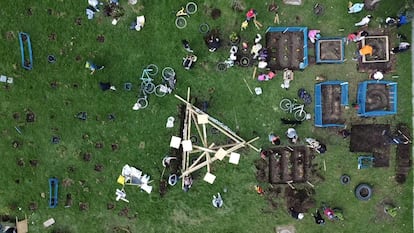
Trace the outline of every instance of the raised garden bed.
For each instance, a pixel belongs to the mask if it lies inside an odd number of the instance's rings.
[[[318,40],[317,39],[315,47],[316,53],[316,63],[343,63],[345,58],[344,47],[345,49],[345,38],[322,38]]]
[[[361,46],[369,45],[373,47],[373,52],[372,56],[363,56],[362,59],[362,63],[373,63],[384,62],[388,62],[390,57],[388,36],[366,36],[361,42]]]
[[[348,82],[336,81],[327,81],[315,85],[315,126],[318,127],[340,127],[344,125],[345,119],[343,114],[344,106],[348,106]]]

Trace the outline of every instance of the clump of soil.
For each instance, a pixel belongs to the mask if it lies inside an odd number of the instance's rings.
[[[167,191],[167,182],[165,180],[161,180],[160,182],[160,186],[159,191],[161,197],[164,197]]]
[[[83,134],[82,138],[85,140],[89,139],[89,135],[87,134]]]
[[[83,160],[87,162],[89,162],[91,159],[92,155],[89,153],[84,153],[83,156]]]
[[[20,179],[16,179],[15,182],[16,184],[20,184]]]
[[[38,165],[38,160],[29,160],[29,164],[33,167],[37,167]]]
[[[53,10],[50,8],[48,8],[47,11],[48,15],[52,15],[53,14]]]
[[[33,15],[33,11],[32,8],[28,8],[27,10],[27,14],[28,16],[32,16]]]
[[[97,142],[95,145],[95,148],[98,149],[102,149],[104,146],[105,145],[101,142]]]
[[[112,151],[115,151],[119,149],[119,145],[117,143],[113,143],[111,146]]]
[[[80,201],[79,206],[80,211],[85,211],[89,210],[89,204],[87,203],[81,202]]]
[[[120,216],[128,216],[129,210],[129,208],[128,207],[124,207],[118,214]]]
[[[105,41],[105,37],[102,35],[98,35],[97,37],[97,41],[101,43],[104,43]]]
[[[55,81],[54,81],[50,83],[50,87],[53,89],[56,89],[58,87],[58,83]]]
[[[107,203],[107,210],[111,210],[115,208],[115,204],[113,203]]]
[[[75,24],[80,26],[82,23],[82,18],[79,17],[75,19]]]
[[[103,170],[103,165],[101,164],[96,164],[94,168],[95,171],[100,172]]]
[[[21,167],[23,167],[25,164],[24,160],[22,159],[24,158],[20,158],[17,162],[17,165]]]
[[[72,195],[69,193],[66,195],[65,208],[68,208],[72,206],[73,202]]]
[[[296,189],[294,190],[290,188],[285,188],[285,197],[287,205],[288,208],[292,208],[300,212],[307,212],[310,208],[315,208],[316,204],[316,202],[312,197],[313,192],[314,194],[314,190],[302,189]]]
[[[12,147],[16,149],[21,147],[22,146],[22,142],[20,142],[16,140],[12,142]]]
[[[32,123],[30,122],[35,122],[36,118],[36,117],[35,113],[29,110],[26,114],[26,122]]]
[[[80,86],[76,83],[74,83],[73,85],[73,89],[74,87],[75,89],[79,87]]]
[[[76,170],[74,166],[69,166],[67,169],[68,172],[70,173],[74,173]]]
[[[15,35],[13,31],[10,31],[6,32],[6,39],[9,40],[14,40],[16,36]]]
[[[62,186],[66,188],[67,187],[69,187],[74,184],[74,181],[73,180],[69,178],[65,178],[62,182]]]
[[[57,37],[56,33],[51,33],[48,38],[49,38],[50,41],[54,41],[58,38]]]
[[[13,112],[13,119],[15,120],[19,120],[20,118],[20,113],[19,112],[15,112],[14,114]]]
[[[212,9],[211,14],[211,16],[214,20],[219,18],[221,15],[221,10],[217,8],[213,8],[215,9]]]
[[[29,210],[34,211],[38,209],[38,204],[35,202],[31,202],[29,205]]]
[[[75,62],[76,61],[78,62],[82,60],[82,56],[81,55],[77,55],[75,58]]]

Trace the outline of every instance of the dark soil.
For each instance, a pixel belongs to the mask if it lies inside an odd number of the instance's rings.
[[[117,206],[113,203],[107,203],[107,210],[111,210],[115,208]]]
[[[32,8],[28,8],[26,13],[27,13],[28,16],[32,16],[33,15],[33,11]]]
[[[15,112],[14,114],[13,112],[13,119],[15,120],[19,120],[20,118],[20,113],[19,112]]]
[[[73,180],[69,178],[65,178],[62,182],[62,186],[66,188],[69,187],[74,184],[74,181]]]
[[[370,45],[373,47],[373,55],[371,56],[367,56],[366,59],[368,61],[382,60],[386,60],[387,59],[387,55],[389,52],[388,45],[387,47],[387,42],[385,38],[374,38],[366,37],[365,40],[365,44]]]
[[[119,145],[116,143],[112,143],[111,146],[112,151],[115,151],[119,149]]]
[[[103,165],[101,164],[96,164],[94,168],[95,171],[100,172],[103,170]]]
[[[16,149],[20,148],[23,144],[21,143],[23,142],[16,141],[16,140],[12,142],[12,147]]]
[[[80,201],[79,206],[80,211],[85,211],[89,210],[89,204],[87,203],[81,202]]]
[[[35,122],[36,118],[36,116],[34,112],[30,111],[29,110],[26,114],[26,121],[30,123],[33,122]]]
[[[101,43],[104,43],[105,41],[105,37],[102,35],[98,35],[97,37],[97,41]]]
[[[350,148],[350,152],[365,152],[369,153],[375,157],[374,164],[375,167],[389,167],[390,145],[386,136],[382,135],[383,131],[387,129],[388,133],[390,129],[390,125],[382,124],[371,124],[367,125],[352,125],[351,131]]]
[[[406,179],[407,176],[411,169],[412,165],[411,151],[412,145],[410,144],[398,144],[396,150],[396,176],[395,178],[398,183],[401,184],[405,183]],[[402,133],[407,137],[412,140],[412,138],[409,127],[408,126],[403,124],[399,124],[396,129],[398,134],[398,130]]]
[[[390,92],[387,85],[383,84],[369,84],[368,86],[367,84],[365,110],[366,112],[373,111],[380,111],[378,110],[390,111],[392,107],[389,99],[390,93],[388,92]]]
[[[287,209],[292,208],[296,211],[303,212],[307,212],[308,210],[316,207],[316,202],[312,197],[312,196],[314,192],[313,190],[303,189],[293,189],[286,187],[285,189],[285,193],[284,193],[287,205]]]
[[[19,167],[23,167],[25,164],[24,160],[21,158],[19,160],[18,158],[17,164]]]
[[[37,167],[38,165],[38,160],[29,160],[30,165],[33,167]]]
[[[38,209],[38,204],[35,202],[31,202],[29,205],[29,209],[30,211],[34,211]]]
[[[75,62],[76,61],[78,62],[82,60],[82,56],[81,55],[77,55],[75,58]]]
[[[303,32],[270,32],[266,34],[266,47],[268,50],[268,67],[272,70],[282,70],[286,68],[293,70],[299,70],[299,65],[303,60],[303,47],[304,43]]]
[[[321,93],[322,95],[322,122],[325,124],[344,124],[345,122],[345,118],[343,117],[341,103],[341,86],[339,85],[322,85]]]
[[[71,207],[73,203],[72,195],[69,193],[66,195],[65,206],[66,208]]]
[[[83,160],[88,162],[89,161],[91,160],[92,155],[89,153],[84,153],[83,156]]]
[[[320,48],[319,55],[320,60],[335,61],[341,61],[343,56],[342,55],[342,41],[340,40],[322,40],[320,41],[316,42],[320,44]]]
[[[128,216],[129,210],[129,208],[128,207],[124,207],[118,214],[120,216]]]
[[[221,10],[217,8],[213,8],[215,9],[212,9],[211,14],[211,16],[214,20],[219,18],[221,15]]]
[[[75,19],[75,24],[80,26],[81,24],[82,26],[82,18],[79,17]]]
[[[56,33],[51,33],[48,38],[49,38],[50,41],[54,41],[58,38],[57,37]]]
[[[102,149],[104,146],[105,145],[101,142],[97,142],[95,145],[95,148],[98,149]]]

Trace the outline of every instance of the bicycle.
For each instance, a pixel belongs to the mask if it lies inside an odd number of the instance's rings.
[[[150,94],[154,92],[155,90],[155,85],[153,82],[154,79],[152,77],[156,75],[158,72],[158,68],[155,64],[151,64],[147,66],[147,67],[143,69],[142,74],[140,79],[142,80],[141,84],[141,88],[145,93]]]
[[[284,111],[290,113],[294,113],[294,118],[299,121],[303,121],[306,119],[307,115],[306,111],[304,109],[305,104],[298,104],[296,99],[291,100],[289,99],[282,99],[279,106]]]
[[[187,25],[187,21],[185,18],[185,16],[190,17],[190,15],[195,14],[197,11],[197,4],[193,2],[188,2],[185,7],[183,7],[178,11],[176,13],[176,17],[175,24],[177,28],[182,29],[186,27]]]
[[[175,88],[176,79],[175,76],[175,72],[173,68],[169,67],[165,67],[162,72],[163,82],[163,83],[156,86],[155,89],[154,94],[159,97],[163,97],[164,96],[168,93],[169,95]]]

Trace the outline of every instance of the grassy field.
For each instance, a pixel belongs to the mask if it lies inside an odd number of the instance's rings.
[[[151,95],[147,109],[136,111],[131,109],[135,101],[142,68],[154,62],[160,68],[170,66],[176,70],[178,82],[175,94],[185,97],[189,87],[193,96],[209,101],[208,113],[238,132],[246,140],[260,136],[254,145],[262,149],[271,145],[266,138],[269,132],[284,134],[288,127],[280,123],[279,118],[286,115],[277,107],[282,97],[296,98],[297,90],[302,87],[312,93],[316,75],[322,74],[329,80],[344,80],[349,82],[350,88],[349,98],[351,103],[356,101],[356,84],[367,79],[367,73],[358,73],[352,60],[356,47],[353,43],[346,47],[346,60],[343,64],[311,65],[302,72],[297,72],[288,92],[281,88],[281,71],[275,80],[260,83],[252,78],[253,68],[234,67],[224,72],[215,71],[217,62],[227,60],[229,48],[227,38],[232,31],[239,32],[245,13],[231,10],[231,1],[217,0],[197,1],[199,11],[187,19],[187,28],[179,30],[174,26],[175,12],[187,2],[162,0],[154,1],[143,0],[132,6],[125,0],[119,2],[126,12],[115,27],[111,23],[112,19],[99,12],[94,19],[88,20],[85,15],[86,1],[44,0],[40,1],[1,1],[0,73],[14,78],[14,83],[8,86],[0,82],[0,115],[2,172],[0,178],[0,215],[28,217],[30,232],[129,232],[179,232],[274,232],[275,226],[294,225],[297,232],[385,232],[404,233],[413,230],[413,181],[411,172],[404,186],[395,183],[395,147],[391,149],[391,163],[389,168],[357,170],[357,154],[348,151],[349,141],[337,136],[335,130],[315,128],[311,120],[296,128],[300,137],[312,136],[326,142],[329,151],[322,157],[317,157],[313,162],[319,164],[326,160],[325,181],[316,184],[314,197],[318,204],[326,202],[344,209],[345,221],[328,223],[322,227],[315,224],[309,212],[302,221],[295,221],[288,214],[281,198],[279,208],[269,213],[262,213],[269,205],[265,198],[256,194],[254,188],[256,184],[269,187],[256,181],[254,161],[260,158],[254,150],[244,150],[238,167],[224,162],[214,164],[213,170],[217,178],[213,186],[201,180],[205,169],[196,174],[193,188],[185,194],[179,186],[171,187],[165,197],[161,198],[157,193],[162,168],[161,159],[172,151],[169,146],[170,136],[179,134],[178,120],[173,128],[165,129],[168,116],[178,117],[179,100],[172,95],[160,98]],[[320,0],[326,11],[321,17],[312,13],[316,1],[307,0],[300,6],[279,5],[280,26],[302,26],[321,29],[323,36],[345,36],[356,29],[353,24],[361,19],[366,13],[347,14],[347,1]],[[406,123],[411,127],[412,108],[411,101],[411,53],[398,54],[397,70],[384,79],[398,81],[398,115],[360,120],[353,109],[349,110],[348,127],[353,123]],[[115,202],[115,190],[121,186],[115,181],[126,163],[152,176],[154,189],[150,195],[133,187],[126,187],[128,203]],[[268,1],[244,0],[244,5],[259,12],[258,19],[264,26],[259,31],[252,25],[240,33],[243,40],[252,42],[256,33],[263,34],[268,26],[273,26],[273,14],[267,11]],[[198,29],[201,22],[220,30],[225,45],[215,53],[209,52]],[[34,59],[33,70],[28,71],[21,68],[18,32],[30,33]],[[376,10],[371,12],[373,18],[370,28],[378,27],[380,20],[399,11],[405,1],[381,1]],[[51,176],[60,179],[58,208],[48,209],[48,199],[41,197],[42,192],[48,197],[48,180]],[[396,218],[383,220],[378,217],[378,203],[389,198],[400,207]],[[194,69],[184,70],[181,64],[186,53],[181,44],[182,39],[188,39],[198,58]],[[374,187],[374,197],[368,202],[358,201],[354,195],[355,185],[365,181]],[[129,23],[142,13],[147,19],[145,26],[140,32],[129,30]],[[84,66],[86,59],[106,66],[92,76]],[[211,204],[211,197],[221,191],[225,204],[223,208],[215,209]],[[97,84],[108,80],[119,89],[115,92],[102,92]],[[352,177],[351,185],[344,186],[339,183],[339,178],[344,172]],[[262,87],[263,95],[251,95],[243,79],[252,87]],[[72,194],[74,205],[70,208],[64,208],[64,200],[68,193]],[[44,230],[42,223],[52,217],[57,221],[53,227]],[[29,110],[36,114],[36,122],[26,123],[26,114]],[[213,8],[221,9],[221,17],[213,21],[210,15]],[[406,25],[397,30],[411,38],[411,25]],[[78,120],[73,116],[82,111],[89,113],[86,121]],[[125,81],[133,84],[133,91],[123,91]],[[47,60],[49,54],[55,54],[57,61],[51,65]],[[52,135],[62,139],[59,144],[51,144]],[[79,203],[88,203],[89,209],[85,211],[79,209]],[[123,208],[129,208],[128,217],[118,215]],[[85,153],[91,153],[91,160],[87,163],[82,158]],[[30,202],[39,206],[34,212],[29,209]],[[94,171],[95,165],[103,165],[102,172]],[[115,203],[115,209],[107,210],[107,203]],[[39,161],[36,167],[30,165],[30,159]],[[63,186],[62,180],[72,181],[71,185]],[[95,148],[96,143],[103,143],[103,149]],[[113,152],[111,144],[116,144],[120,147]],[[110,113],[117,118],[112,121],[107,118]],[[104,42],[97,41],[97,36],[104,36]],[[396,38],[392,38],[391,44],[398,44]],[[13,148],[13,142],[18,142],[19,148]],[[392,79],[391,75],[399,75],[399,79]],[[51,83],[56,83],[56,88],[51,88]],[[313,107],[306,110],[313,114]],[[284,138],[281,144],[289,144]],[[75,23],[79,17],[81,24]],[[15,128],[21,129],[20,135]]]

